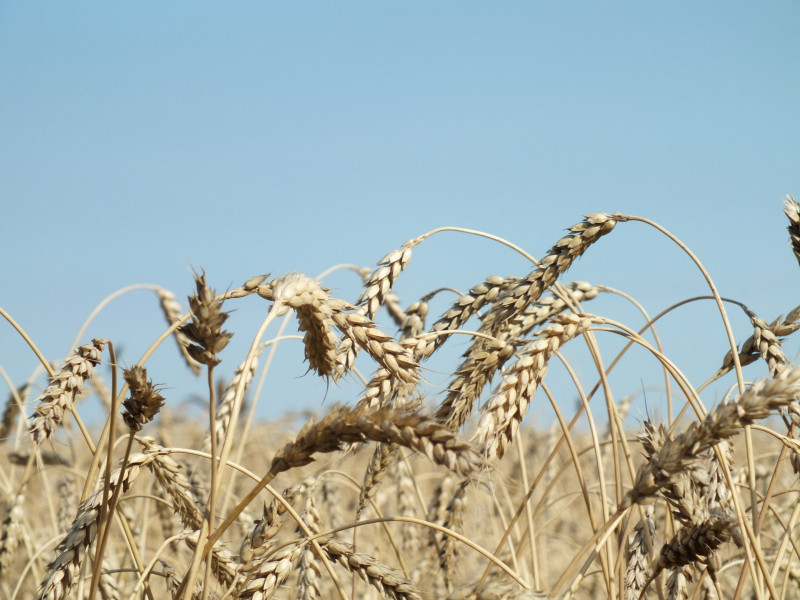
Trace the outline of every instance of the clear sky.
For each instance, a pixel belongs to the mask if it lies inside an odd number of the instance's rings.
[[[797,2],[378,2],[3,2],[0,7],[0,189],[3,225],[0,305],[22,325],[50,360],[63,359],[87,314],[107,295],[131,283],[153,283],[172,289],[182,300],[192,289],[191,268],[205,269],[213,286],[223,290],[259,273],[297,271],[315,275],[340,262],[369,266],[405,241],[437,226],[456,225],[501,235],[539,257],[584,213],[617,211],[649,217],[675,232],[704,261],[723,294],[744,301],[768,321],[800,303],[798,266],[788,247],[781,201],[787,193],[800,194],[800,53],[797,48],[800,8]],[[633,294],[654,314],[675,301],[708,291],[691,263],[658,233],[638,223],[627,223],[592,248],[566,277],[612,286]],[[438,286],[466,289],[491,274],[524,275],[531,267],[521,256],[487,239],[446,232],[421,244],[396,289],[405,305]],[[107,306],[83,338],[109,337],[123,349],[121,362],[133,363],[164,327],[153,293],[135,292]],[[719,361],[725,340],[712,307],[688,308],[663,326],[674,335],[673,352],[698,384]],[[284,363],[267,384],[262,415],[354,398],[345,388],[328,389],[305,372],[299,342],[287,342]],[[240,360],[266,311],[266,303],[248,300],[238,303],[230,324],[236,335],[221,369],[229,374]],[[0,363],[16,385],[28,378],[38,361],[10,326],[0,324]],[[149,372],[179,402],[196,390],[169,344],[155,356]],[[325,281],[338,295],[354,301],[360,291],[354,274],[338,273]],[[621,394],[649,385],[632,367]],[[615,302],[595,308],[642,323]],[[739,312],[733,317],[741,341],[750,334]],[[443,295],[431,312],[435,320],[454,296]]]

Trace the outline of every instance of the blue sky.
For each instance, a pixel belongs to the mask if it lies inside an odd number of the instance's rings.
[[[782,198],[800,192],[800,56],[796,48],[800,9],[796,2],[746,3],[442,2],[297,2],[3,3],[0,8],[0,188],[3,206],[1,306],[21,324],[51,360],[61,359],[90,310],[111,292],[133,283],[158,283],[184,298],[192,289],[191,268],[205,269],[213,286],[224,289],[262,272],[302,271],[315,275],[338,263],[373,264],[391,249],[433,227],[452,225],[478,229],[509,239],[539,257],[585,212],[617,211],[649,217],[674,231],[701,257],[724,294],[743,301],[768,320],[800,304],[798,266],[787,245]],[[676,248],[644,225],[628,223],[600,242],[565,276],[624,289],[655,313],[674,301],[707,291],[697,272]],[[490,274],[523,275],[531,268],[519,255],[486,240],[447,232],[420,245],[396,290],[406,305],[437,286],[468,288]],[[113,338],[130,365],[164,328],[153,295],[138,291],[108,306],[86,335]],[[346,387],[329,389],[305,373],[300,345],[290,341],[282,351],[285,361],[268,383],[261,414],[355,398]],[[674,337],[674,350],[698,384],[716,365],[725,340],[712,307],[690,308],[664,325]],[[231,371],[240,360],[268,307],[250,299],[235,306],[231,327],[237,334],[224,364]],[[8,325],[0,327],[0,363],[16,384],[28,378],[37,360]],[[170,344],[158,352],[150,371],[179,401],[200,389],[181,367]],[[359,292],[354,275],[340,272],[325,281],[341,297],[354,300]],[[591,309],[639,324],[616,300]],[[633,366],[619,393],[649,385]],[[454,298],[442,296],[431,317],[442,313]],[[747,321],[735,315],[740,340],[747,336]]]

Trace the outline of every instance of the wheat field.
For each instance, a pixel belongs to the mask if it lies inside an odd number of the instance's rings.
[[[769,321],[738,300],[722,297],[699,259],[671,232],[641,216],[593,213],[571,227],[539,261],[515,246],[533,265],[529,273],[488,277],[460,294],[443,314],[428,313],[437,289],[420,298],[400,299],[394,291],[417,246],[447,226],[411,239],[370,268],[356,270],[364,282],[358,298],[339,298],[320,280],[298,273],[260,275],[218,294],[209,283],[217,274],[197,273],[184,304],[171,289],[152,289],[167,325],[138,362],[123,368],[115,356],[124,339],[85,339],[67,358],[51,363],[9,313],[0,313],[19,333],[15,342],[42,362],[27,382],[10,382],[0,436],[6,458],[0,470],[0,597],[11,599],[267,599],[359,598],[491,600],[538,598],[638,599],[791,598],[800,596],[800,549],[797,531],[800,460],[800,369],[788,360],[780,343],[800,328],[800,307],[786,306],[786,315]],[[719,368],[693,383],[661,345],[657,321],[678,306],[629,324],[592,312],[592,301],[614,289],[566,278],[572,263],[598,243],[612,245],[615,229],[635,220],[680,247],[702,273],[728,343],[727,350],[709,342],[704,350],[718,357]],[[359,393],[346,402],[330,404],[303,424],[294,414],[264,422],[254,417],[262,386],[287,319],[295,323],[310,377],[320,378],[329,386],[356,381]],[[670,407],[649,407],[644,419],[626,420],[633,398],[617,394],[609,374],[635,350],[661,369]],[[171,406],[181,391],[151,377],[153,352],[167,344],[206,385],[201,418]],[[267,316],[254,331],[227,331],[228,315],[245,296],[265,303]],[[428,361],[456,338],[466,350],[446,374],[445,386],[432,386]],[[800,205],[789,196],[785,203],[789,244],[800,263]],[[570,382],[572,410],[546,377],[553,361]],[[592,369],[574,370],[562,350],[577,343],[588,348]],[[225,355],[233,333],[250,344],[244,360]],[[105,408],[100,425],[88,424],[84,411],[93,397]],[[625,341],[619,353],[609,354],[597,337],[614,334]],[[552,414],[546,425],[527,414],[534,398]],[[742,367],[759,361],[768,375],[755,381],[746,380]],[[743,311],[752,327],[734,332],[727,315]],[[721,400],[703,392],[721,380],[730,390]],[[459,230],[510,245],[488,233]]]

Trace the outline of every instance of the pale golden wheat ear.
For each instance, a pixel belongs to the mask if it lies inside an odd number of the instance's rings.
[[[41,364],[27,382],[10,382],[0,432],[0,598],[137,600],[348,599],[452,600],[800,598],[797,479],[800,468],[800,369],[792,364],[800,315],[797,297],[785,299],[785,316],[761,315],[747,298],[727,298],[696,255],[676,235],[644,217],[597,212],[572,225],[538,261],[520,246],[486,232],[449,226],[428,231],[391,250],[373,268],[339,265],[357,276],[352,290],[297,272],[257,276],[217,294],[205,272],[196,273],[184,311],[172,293],[158,285],[134,284],[103,300],[79,333],[72,353],[52,365],[12,316],[0,311]],[[709,291],[666,306],[645,307],[631,294],[600,282],[561,281],[580,256],[590,271],[608,244],[626,245],[625,230],[638,224],[680,248]],[[434,285],[402,298],[414,249],[441,232],[485,238],[530,262],[521,272],[457,281],[443,268]],[[166,325],[138,361],[120,366],[113,341],[85,334],[98,311],[114,311],[118,295],[142,289],[157,293]],[[277,361],[289,343],[302,348],[301,376],[318,379],[336,402],[324,403],[313,417],[303,413],[261,421],[259,413],[317,404],[292,388],[296,374]],[[184,363],[206,380],[205,416],[186,409],[184,394],[160,360],[176,343]],[[664,327],[686,327],[685,338],[710,358],[704,384],[684,374],[688,359],[660,335]],[[230,312],[238,302],[252,302],[266,313],[259,325],[235,327],[247,350],[233,350]],[[716,335],[706,337],[680,316],[690,302],[709,305]],[[800,204],[788,196],[784,204],[790,247],[800,263]],[[99,396],[102,418],[84,419],[81,397]],[[654,364],[663,375],[657,382],[643,380]],[[657,269],[659,257],[647,255],[648,269]],[[634,309],[617,313],[612,299]],[[446,353],[459,344],[460,359]],[[501,263],[490,272],[508,273]]]

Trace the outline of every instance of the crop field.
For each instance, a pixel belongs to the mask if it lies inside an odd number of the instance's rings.
[[[20,352],[36,353],[41,365],[28,381],[9,381],[0,434],[3,457],[0,475],[0,597],[11,599],[359,599],[363,598],[485,600],[541,598],[676,599],[797,598],[800,594],[799,486],[800,367],[794,366],[781,345],[800,328],[800,309],[788,299],[784,315],[758,315],[738,299],[723,297],[698,257],[671,232],[641,216],[594,212],[570,227],[540,259],[490,233],[444,227],[413,238],[369,268],[352,267],[364,281],[355,297],[343,298],[320,279],[297,273],[261,274],[219,293],[211,284],[225,275],[198,271],[182,292],[155,287],[152,291],[164,318],[163,332],[137,361],[116,361],[123,339],[79,339],[72,353],[53,362],[1,307]],[[639,319],[629,323],[593,312],[594,299],[621,292],[568,277],[571,265],[596,245],[614,244],[615,230],[633,221],[675,244],[702,275],[728,345],[722,348],[700,337],[692,342],[719,365],[696,382],[681,371],[681,360],[663,347],[658,326],[678,305],[651,316],[630,297]],[[531,271],[484,278],[454,295],[444,273],[440,288],[418,298],[400,298],[395,287],[420,244],[443,230],[481,236],[525,255]],[[354,397],[323,403],[317,414],[257,419],[264,375],[279,378],[272,361],[292,336],[303,349],[306,378],[320,378],[328,390],[348,381]],[[182,410],[171,401],[182,394],[155,364],[156,350],[178,353],[206,390],[199,413]],[[645,411],[627,391],[618,393],[616,374],[633,356],[659,368],[661,390],[648,397]],[[244,298],[264,303],[266,317],[250,331],[228,331],[229,315]],[[800,260],[800,205],[790,196],[785,203],[788,249]],[[444,384],[433,384],[432,360],[455,347],[466,350],[444,371]],[[250,345],[244,358],[225,354],[233,334]],[[729,314],[746,315],[750,328],[733,330]],[[580,346],[588,359],[578,367],[567,350]],[[444,312],[430,310],[434,298],[453,297]],[[98,423],[85,418],[90,405],[104,407]],[[711,385],[724,385],[724,395],[708,394]],[[623,342],[614,351],[600,337]],[[283,334],[289,322],[297,335]]]

